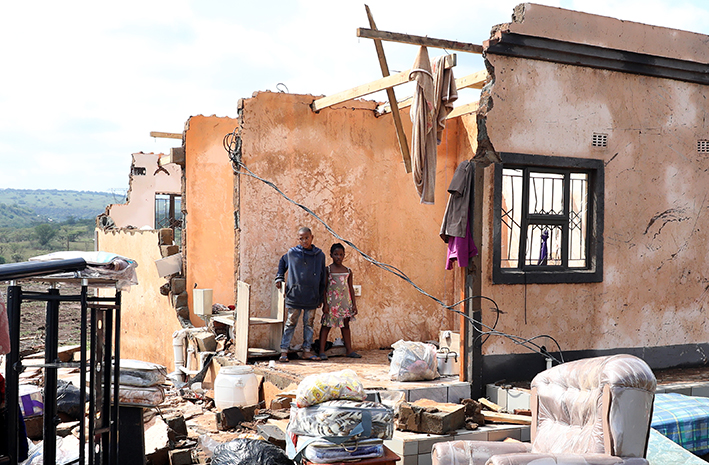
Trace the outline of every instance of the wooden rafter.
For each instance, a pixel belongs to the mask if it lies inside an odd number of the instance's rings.
[[[411,173],[411,158],[406,135],[404,131],[400,113],[397,104],[394,88],[392,87],[386,89],[387,94],[390,106],[393,109],[392,114],[398,141],[404,164],[406,173]],[[389,76],[390,74],[382,43],[380,39],[373,39],[383,77]],[[376,31],[377,29],[373,16],[369,7],[365,3],[365,7],[371,29]]]
[[[478,102],[472,102],[467,104],[456,107],[447,115],[446,119],[450,119],[464,114],[468,114],[477,111],[479,104]]]
[[[407,70],[354,88],[315,100],[310,107],[315,111],[319,111],[325,108],[350,100],[374,93],[389,88],[409,82],[409,75],[412,70]],[[455,53],[447,56],[444,64],[445,68],[450,68],[456,65],[457,59]]]
[[[151,131],[150,133],[150,137],[160,138],[181,139],[182,139],[183,135],[182,133],[173,133],[161,132]]]
[[[483,46],[470,43],[460,42],[443,39],[438,39],[419,36],[362,28],[357,28],[357,37],[398,42],[435,48],[479,54],[483,53]]]
[[[488,78],[487,71],[482,70],[455,80],[457,89],[469,88],[482,89],[482,88]],[[378,106],[376,110],[378,114],[386,114],[392,112],[390,104],[383,104]],[[409,97],[397,103],[399,109],[405,108],[411,105],[413,98]]]

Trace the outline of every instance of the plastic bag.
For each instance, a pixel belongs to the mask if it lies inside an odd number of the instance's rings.
[[[366,399],[366,394],[362,384],[354,370],[346,369],[341,371],[320,374],[310,375],[304,378],[298,386],[296,394],[296,403],[297,407],[307,407],[328,401],[341,399],[358,401],[362,401]]]
[[[294,465],[294,462],[288,458],[284,451],[278,447],[264,440],[244,439],[237,439],[218,445],[214,450],[211,465],[247,465],[258,464],[281,465]]]
[[[84,415],[84,407],[81,405],[80,392],[79,388],[70,383],[60,379],[57,382],[57,412],[66,414],[75,420],[79,420]]]
[[[167,375],[166,369],[164,366],[148,362],[137,360],[132,360],[120,359],[120,377],[119,384],[142,387],[149,387],[164,383]]]
[[[371,438],[391,439],[393,435],[394,411],[383,404],[372,402],[357,402],[345,400],[335,400],[309,407],[301,408],[291,405],[290,417],[286,432],[300,436],[323,437],[352,437],[357,436],[362,439]]]
[[[56,438],[56,461],[53,465],[61,465],[77,463],[80,457],[80,444],[78,439],[71,435],[64,438]],[[42,465],[44,462],[43,451],[44,453],[44,445],[42,440],[30,448],[27,459],[20,465]]]
[[[435,345],[418,342],[400,340],[392,345],[394,349],[389,372],[391,380],[396,381],[404,381],[431,380],[439,377],[437,366],[437,351]]]
[[[149,408],[156,407],[164,401],[165,395],[161,386],[143,387],[125,386],[121,385],[119,388],[119,404],[122,405],[149,407]],[[113,401],[113,385],[111,391],[111,397]]]

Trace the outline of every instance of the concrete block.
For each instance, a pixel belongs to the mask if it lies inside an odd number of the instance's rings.
[[[692,388],[688,386],[684,385],[667,385],[669,386],[665,386],[665,392],[670,393],[674,393],[686,395],[691,395]]]
[[[164,259],[164,257],[168,257],[176,254],[179,253],[179,246],[175,245],[161,245],[160,247],[161,255]]]
[[[193,336],[200,352],[215,352],[217,347],[216,340],[214,334],[208,331],[199,331],[191,334],[192,338]]]
[[[172,415],[164,418],[168,426],[168,437],[171,441],[175,442],[178,440],[187,438],[188,433],[185,420],[183,415]]]
[[[463,427],[465,419],[464,406],[457,404],[439,403],[426,399],[422,399],[414,403],[402,403],[399,412],[399,417],[397,421],[397,428],[409,431],[442,435]]]
[[[430,453],[434,444],[441,442],[446,442],[448,441],[457,440],[457,437],[449,434],[443,435],[436,435],[430,434],[418,441],[418,455]]]
[[[191,457],[191,453],[189,449],[178,449],[174,450],[169,450],[169,461],[170,465],[191,465],[192,461]]]
[[[415,402],[422,399],[428,399],[437,402],[442,403],[446,403],[448,400],[448,388],[445,386],[438,386],[436,387],[431,387],[415,389],[410,390],[408,397],[408,402]]]
[[[181,294],[186,292],[186,278],[181,278],[173,277],[170,281],[170,286],[172,294]]]
[[[472,430],[473,431],[465,430],[461,430],[457,431],[457,434],[453,440],[465,440],[484,441],[488,441],[488,431],[482,429]]]
[[[509,429],[505,428],[503,429],[498,429],[492,430],[488,432],[488,441],[502,441],[507,438],[513,438],[521,441],[521,433],[520,428],[515,428]]]
[[[172,297],[172,303],[173,307],[177,308],[180,307],[187,307],[188,305],[188,296],[187,292],[183,292],[185,293],[177,294],[173,294]]]
[[[691,390],[691,395],[697,397],[709,397],[709,385],[705,384],[701,384],[699,385],[693,386]]]
[[[385,440],[385,445],[394,452],[401,456],[418,455],[418,441],[422,435],[415,433],[395,430],[392,440]]]
[[[420,454],[418,457],[418,465],[432,465],[432,459],[430,451],[429,453],[425,454]]]
[[[507,410],[507,390],[501,388],[501,387],[490,384],[488,384],[486,388],[486,396],[489,400]]]
[[[401,465],[418,465],[418,455],[411,455],[407,456],[403,456],[401,461]]]
[[[172,229],[168,228],[163,228],[158,231],[159,245],[172,245],[174,241],[174,234]]]
[[[520,430],[520,440],[523,442],[531,442],[531,428],[529,427],[525,427]]]
[[[471,387],[470,383],[460,383],[462,384],[450,385],[448,387],[447,402],[452,403],[460,403],[462,399],[470,398],[471,392]]]
[[[516,409],[530,410],[531,392],[518,389],[511,389],[507,391],[507,411],[512,412]]]

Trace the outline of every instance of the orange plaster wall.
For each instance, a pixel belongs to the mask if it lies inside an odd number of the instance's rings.
[[[447,302],[457,298],[453,272],[445,272],[446,246],[438,235],[447,197],[446,190],[459,159],[457,130],[452,124],[439,147],[435,206],[421,205],[410,174],[405,173],[391,116],[376,118],[373,112],[374,102],[355,101],[316,113],[311,111],[312,96],[262,92],[245,101],[243,116],[243,160],[252,171],[276,184],[292,199],[309,207],[342,236],[376,259],[399,268],[425,291]],[[251,316],[266,316],[270,307],[271,288],[280,256],[296,243],[298,229],[302,224],[311,227],[315,237],[314,244],[325,251],[329,261],[329,246],[337,240],[320,224],[301,209],[286,201],[268,186],[245,175],[240,182],[240,205],[241,225],[239,254],[240,278],[251,284]],[[352,326],[355,347],[371,349],[386,346],[400,339],[419,340],[438,339],[438,330],[455,326],[458,319],[399,278],[369,263],[348,246],[345,264],[353,269],[354,283],[362,285],[362,296],[358,299],[359,316]],[[263,334],[252,330],[251,346],[259,346]],[[408,115],[403,113],[406,131],[410,135]],[[340,336],[335,329],[331,338]]]
[[[709,277],[707,269],[709,233],[706,173],[709,168],[709,158],[697,152],[697,140],[708,138],[706,86],[689,83],[539,61],[510,58],[487,54],[495,70],[495,83],[492,89],[494,106],[487,116],[487,130],[497,151],[602,159],[605,164],[604,282],[587,284],[492,285],[492,256],[490,248],[483,248],[483,266],[488,278],[484,285],[485,294],[495,299],[504,312],[497,329],[526,338],[546,333],[556,338],[564,350],[577,350],[666,346],[706,342]],[[525,351],[499,337],[488,342],[483,349],[490,355]],[[486,242],[492,244],[492,205],[490,201],[483,220]],[[591,148],[592,132],[608,133],[608,148]],[[492,200],[492,167],[486,173],[487,190]],[[702,62],[709,60],[706,48]]]
[[[222,143],[224,136],[233,131],[237,124],[237,120],[231,118],[201,115],[190,117],[185,134],[185,196],[184,200],[185,218],[185,249],[183,253],[186,260],[186,275],[190,306],[192,307],[192,291],[193,287],[213,289],[213,302],[228,305],[235,303],[235,287],[234,268],[235,246],[234,207],[234,178],[230,161]],[[191,321],[197,326],[203,326],[205,322],[191,314]]]
[[[112,230],[104,231],[97,228],[96,233],[98,250],[115,253],[135,260],[139,264],[136,269],[138,285],[132,286],[130,292],[122,292],[121,329],[121,358],[141,360],[165,365],[169,372],[174,370],[174,359],[172,345],[172,333],[181,328],[168,297],[160,295],[159,288],[168,281],[159,276],[154,261],[161,258],[157,230]],[[111,292],[103,289],[102,293]]]

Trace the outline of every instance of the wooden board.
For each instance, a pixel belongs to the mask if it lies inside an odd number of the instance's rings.
[[[442,49],[459,51],[478,54],[482,54],[483,50],[482,46],[474,44],[448,40],[444,39],[439,39],[413,35],[382,31],[363,28],[357,28],[357,37],[383,40],[410,44]]]

